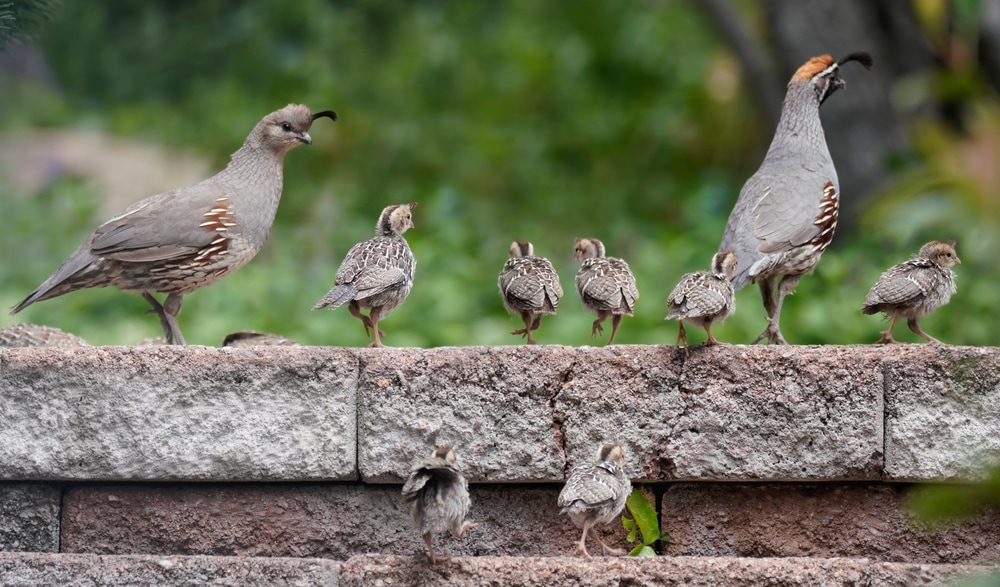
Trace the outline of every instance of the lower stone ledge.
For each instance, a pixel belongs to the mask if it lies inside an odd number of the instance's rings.
[[[538,558],[514,557],[457,557],[431,566],[423,556],[362,555],[342,563],[323,559],[265,558],[198,556],[103,555],[22,553],[0,553],[0,585],[98,585],[108,586],[146,584],[167,587],[196,584],[255,586],[353,586],[390,585],[400,586],[447,585],[456,586],[511,585],[559,587],[640,585],[709,587],[718,585],[765,586],[843,586],[900,587],[916,585],[932,586],[949,584],[960,578],[980,576],[999,570],[981,566],[959,565],[930,565],[872,562],[867,559],[835,558],[781,558],[759,559],[712,557],[663,557],[640,559],[621,557],[594,558],[564,557]]]

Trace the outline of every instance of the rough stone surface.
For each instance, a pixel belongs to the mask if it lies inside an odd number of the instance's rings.
[[[400,496],[400,486],[341,484],[220,485],[216,486],[121,485],[69,489],[64,497],[62,551],[101,554],[153,554],[324,557],[344,560],[359,553],[404,553],[418,555],[426,549]],[[552,556],[572,554],[581,533],[566,516],[560,515],[555,501],[560,487],[510,484],[471,487],[472,506],[469,519],[480,524],[460,539],[444,536],[434,537],[438,554]],[[618,522],[596,528],[607,544],[626,549],[625,531]]]
[[[884,357],[887,383],[886,436],[886,476],[893,480],[946,480],[981,477],[983,463],[996,463],[1000,448],[1000,349],[938,345],[897,345]]]
[[[494,557],[456,558],[434,566],[408,557],[378,556],[363,556],[350,559],[342,566],[340,582],[344,587],[382,585],[409,586],[440,585],[473,587],[511,585],[557,587],[579,587],[659,586],[715,587],[722,585],[785,587],[799,586],[854,587],[861,585],[872,587],[911,587],[915,585],[942,586],[961,576],[984,572],[981,568],[944,565],[890,565],[859,559],[812,559],[808,558],[762,559],[667,557],[636,559],[613,557],[498,558]]]
[[[109,587],[143,585],[153,585],[165,587],[200,585],[254,587],[274,587],[338,586],[341,563],[322,559],[216,557],[106,556],[76,554],[0,553],[0,586],[95,586]]]
[[[661,523],[672,538],[665,552],[669,555],[772,557],[866,557],[881,561],[928,563],[1000,563],[1000,512],[985,515],[945,529],[929,532],[917,526],[907,513],[906,488],[868,485],[764,485],[683,483],[671,486],[662,497]]]
[[[59,552],[59,519],[61,492],[59,488],[48,485],[31,483],[0,484],[0,551],[12,551]]]
[[[428,455],[436,444],[451,444],[456,450],[461,468],[470,482],[524,481],[563,481],[566,463],[560,431],[553,417],[552,399],[564,385],[577,354],[572,348],[550,345],[496,347],[449,347],[425,350],[403,349],[378,349],[360,353],[362,368],[359,382],[358,431],[358,465],[363,481],[401,483],[408,475],[413,462]]]
[[[247,349],[214,349],[203,347],[98,347],[47,349],[0,349],[0,479],[52,480],[65,479],[136,480],[269,480],[356,479],[356,387],[358,364],[355,355],[340,349],[258,347]]]

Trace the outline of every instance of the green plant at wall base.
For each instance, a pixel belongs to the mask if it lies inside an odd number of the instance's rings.
[[[653,546],[657,540],[669,541],[669,534],[661,534],[656,511],[645,495],[638,489],[633,489],[626,502],[626,507],[632,518],[623,516],[622,520],[623,526],[629,533],[627,538],[629,542],[637,545],[629,552],[629,556],[640,557],[656,556]]]

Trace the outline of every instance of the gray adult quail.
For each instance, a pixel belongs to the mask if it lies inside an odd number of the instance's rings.
[[[582,528],[582,536],[577,545],[577,552],[586,556],[590,556],[586,548],[586,540],[589,534],[599,543],[604,553],[623,554],[618,550],[607,546],[596,533],[590,532],[595,525],[608,523],[622,513],[631,490],[631,483],[624,471],[624,453],[621,447],[615,444],[605,444],[600,447],[597,453],[595,462],[577,464],[571,471],[568,479],[558,498],[558,503],[562,513],[566,513],[578,527]]]
[[[684,347],[685,356],[688,356],[688,347],[684,325],[685,321],[691,324],[705,329],[708,337],[707,345],[719,344],[710,331],[712,324],[723,321],[735,312],[734,288],[731,281],[735,273],[738,262],[735,254],[727,251],[713,255],[710,271],[699,271],[685,274],[669,295],[667,299],[668,314],[665,319],[677,319],[679,324],[679,332],[676,345]]]
[[[596,314],[598,318],[592,323],[592,338],[604,333],[600,323],[612,316],[612,332],[607,344],[612,345],[623,315],[633,316],[635,303],[639,297],[635,279],[627,263],[622,259],[605,256],[605,247],[600,240],[593,238],[576,238],[574,250],[574,259],[582,263],[575,277],[576,288],[585,309]]]
[[[63,331],[57,328],[32,324],[18,324],[0,329],[0,348],[52,347],[82,347],[91,346],[85,340],[78,336]]]
[[[304,105],[290,104],[266,116],[255,126],[240,149],[233,153],[226,168],[214,176],[193,185],[155,195],[134,204],[95,230],[50,277],[10,311],[15,314],[33,303],[81,289],[113,286],[123,291],[139,293],[154,308],[169,343],[185,344],[177,320],[184,295],[217,282],[250,261],[264,244],[274,219],[282,192],[284,157],[295,146],[312,143],[308,130],[319,116],[336,120],[336,114],[330,110],[314,114]],[[168,294],[162,304],[153,297],[153,292]]]
[[[462,537],[465,531],[478,525],[465,519],[471,504],[467,481],[455,464],[457,459],[456,453],[450,446],[438,446],[430,457],[419,461],[412,466],[410,475],[402,489],[403,500],[410,505],[412,517],[426,544],[432,565],[443,559],[435,556],[432,541],[432,534],[448,531],[455,537]]]
[[[526,336],[528,344],[536,344],[530,332],[539,328],[543,316],[557,313],[558,303],[563,294],[559,279],[553,266],[547,259],[535,256],[533,245],[526,241],[513,241],[509,248],[510,256],[498,277],[498,285],[505,308],[512,314],[520,316],[526,328],[513,330],[510,334]]]
[[[759,169],[747,180],[729,217],[718,251],[732,251],[738,256],[739,268],[733,280],[737,291],[750,283],[759,283],[769,326],[752,343],[768,338],[768,344],[786,344],[779,323],[783,300],[795,287],[803,275],[812,271],[833,237],[837,221],[840,195],[838,177],[829,152],[819,114],[819,106],[846,83],[837,75],[841,65],[856,60],[868,69],[873,65],[869,53],[858,52],[836,61],[828,55],[812,58],[798,69],[789,82],[779,122],[769,149]]]
[[[378,328],[378,322],[407,298],[413,284],[416,261],[403,235],[408,229],[413,228],[412,211],[416,203],[389,206],[384,208],[376,226],[376,237],[352,246],[339,267],[335,277],[335,285],[312,309],[326,308],[335,309],[349,302],[349,312],[363,322],[367,336],[370,330],[374,332],[374,339],[370,346],[382,348],[381,337],[386,334]],[[370,309],[369,317],[361,313],[360,309]]]
[[[947,303],[956,290],[955,277],[951,267],[962,262],[957,255],[954,241],[944,242],[932,241],[923,245],[916,256],[887,270],[871,289],[861,310],[866,315],[882,312],[891,318],[889,326],[877,342],[893,343],[892,330],[897,318],[906,318],[909,329],[929,342],[941,342],[922,331],[917,320]]]

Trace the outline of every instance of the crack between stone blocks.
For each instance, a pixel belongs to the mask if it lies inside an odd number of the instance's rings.
[[[355,396],[355,460],[356,482],[364,483],[360,468],[361,444],[361,375],[366,365],[364,360],[360,353],[353,353],[356,359]]]
[[[882,463],[879,477],[882,482],[888,481],[888,475],[886,467],[888,457],[889,435],[888,425],[889,419],[889,400],[891,383],[891,379],[889,366],[883,359],[880,363],[883,378],[882,395],[882,418],[881,425],[883,438],[882,441]]]
[[[563,479],[568,478],[569,471],[570,467],[566,447],[566,433],[565,418],[557,414],[557,404],[559,397],[563,391],[572,385],[573,375],[578,364],[578,360],[574,359],[569,367],[561,376],[558,381],[559,387],[549,400],[550,414],[552,421],[556,426],[556,433],[558,437],[558,447],[563,456]]]

